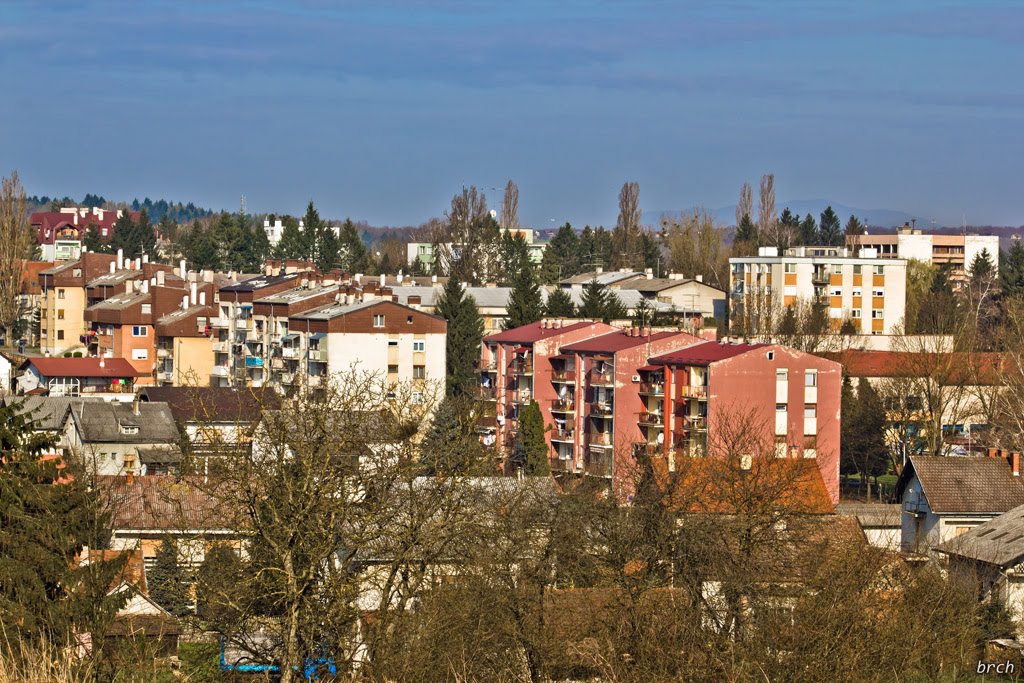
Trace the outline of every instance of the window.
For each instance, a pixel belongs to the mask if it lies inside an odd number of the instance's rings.
[[[862,273],[862,265],[853,265],[853,274],[856,275],[861,275]]]
[[[817,371],[805,371],[805,386],[810,387],[817,387]]]
[[[132,360],[148,360],[148,349],[143,348],[141,349],[132,349]]]
[[[842,296],[842,291],[843,291],[841,287],[833,287],[831,291],[831,296],[840,297]]]
[[[872,312],[872,319],[881,319],[885,316],[883,310],[877,309],[873,309]]]
[[[852,291],[852,296],[857,297],[861,297],[862,295],[862,289],[860,288],[854,288]]]
[[[872,290],[872,296],[875,297],[884,297],[884,289],[878,288],[876,288]]]
[[[105,237],[108,235],[108,228],[104,227],[101,231],[102,236]]]
[[[790,274],[796,274],[796,263],[788,262],[790,263],[785,263],[785,268],[784,272]]]
[[[57,298],[60,299],[64,299],[65,297],[65,290],[63,289],[58,289],[57,292]]]
[[[397,375],[398,373],[398,365],[388,365],[388,374],[391,375]]]
[[[874,266],[873,267],[873,274],[876,275],[883,275],[883,266],[881,265],[876,265]]]
[[[425,366],[421,365],[413,365],[413,379],[422,380],[426,378]]]
[[[382,314],[375,314],[373,317],[373,327],[378,328],[383,328],[385,325],[385,316]]]
[[[776,380],[784,382],[788,380],[788,370],[783,369],[776,371]]]
[[[136,435],[139,431],[139,427],[136,425],[121,424],[120,429],[121,433],[127,435]]]
[[[859,309],[852,309],[851,314],[852,318],[857,319],[861,319],[862,315],[862,311]]]
[[[816,405],[805,405],[804,411],[804,415],[805,419],[816,419]]]
[[[65,310],[63,309],[58,309],[57,314],[57,319],[60,320],[64,320],[65,316]]]
[[[398,346],[398,340],[388,340],[388,347],[391,348],[397,348]]]
[[[767,359],[770,361],[774,360],[774,353],[773,351],[769,351],[768,353],[767,351]]]
[[[419,340],[421,341],[413,341],[413,352],[425,352],[425,341]]]
[[[833,264],[832,267],[832,274],[839,275],[843,274],[842,273],[842,265],[840,264]]]
[[[64,330],[57,330],[57,340],[64,340]]]
[[[411,395],[411,403],[415,405],[423,404],[425,399],[423,392],[413,392]]]
[[[407,324],[413,324],[414,320],[413,316],[412,315],[408,315],[410,316],[407,316]]]
[[[783,413],[787,411],[787,404],[783,403],[780,403],[776,404],[776,412],[778,412]]]
[[[132,326],[132,337],[148,337],[148,330],[146,326]]]
[[[141,311],[142,315],[150,315],[152,312],[152,305],[148,303],[144,303],[141,307]]]
[[[796,296],[796,286],[792,285],[787,285],[789,286],[784,286],[784,296]]]

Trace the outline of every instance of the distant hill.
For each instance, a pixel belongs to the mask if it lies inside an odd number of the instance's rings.
[[[859,208],[825,200],[812,199],[777,202],[777,208],[780,214],[787,206],[792,213],[804,216],[809,212],[817,220],[826,207],[830,205],[844,224],[850,215],[855,215],[870,226],[891,227],[900,226],[907,222],[918,221],[918,227],[929,228],[931,219],[896,210]],[[716,221],[725,225],[735,225],[735,204],[730,206],[708,209]],[[643,211],[643,223],[650,225],[658,225],[662,216],[666,214],[678,215],[680,211]]]

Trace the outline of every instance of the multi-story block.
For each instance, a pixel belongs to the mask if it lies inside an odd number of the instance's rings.
[[[109,271],[112,265],[116,266],[116,256],[94,253],[85,253],[79,260],[63,263],[39,272],[39,283],[41,291],[40,330],[40,347],[43,354],[58,355],[70,348],[81,344],[86,331],[84,312],[87,306],[86,287],[89,282]]]
[[[648,366],[639,369],[639,386],[636,421],[642,437],[637,445],[668,459],[670,469],[678,458],[739,456],[753,444],[773,439],[776,456],[815,459],[833,503],[838,501],[841,375],[840,364],[781,345],[743,344],[709,341],[652,357]]]
[[[561,425],[547,434],[553,451],[557,453],[562,439],[573,429],[565,421],[575,414],[574,375],[561,368],[560,346],[614,331],[612,327],[601,322],[583,321],[545,320],[484,337],[480,367],[480,397],[486,401],[494,403],[494,410],[487,418],[484,428],[487,443],[495,445],[499,455],[507,455],[515,436],[520,410],[532,400],[537,400],[546,425]],[[555,373],[552,363],[554,358],[561,369]]]
[[[446,370],[446,346],[447,322],[443,319],[365,292],[361,301],[347,295],[342,301],[289,317],[287,334],[294,335],[288,348],[281,344],[282,358],[286,360],[285,350],[295,349],[290,355],[299,361],[281,373],[281,385],[298,384],[317,386],[329,377],[354,372],[370,373],[391,384],[412,385],[415,393],[412,400],[433,400],[442,393]]]
[[[594,337],[561,347],[559,356],[553,358],[551,381],[560,397],[571,402],[575,410],[554,418],[552,437],[554,469],[613,479],[627,488],[634,462],[632,446],[644,437],[636,419],[641,400],[640,368],[646,366],[648,358],[697,343],[700,339],[684,332],[631,328]]]
[[[851,321],[859,334],[891,334],[904,319],[906,299],[906,261],[902,259],[879,259],[873,250],[862,250],[859,256],[850,256],[848,250],[828,247],[799,247],[788,250],[780,257],[775,247],[761,247],[758,256],[731,258],[731,292],[730,329],[747,334],[763,334],[776,324],[783,308],[803,304],[823,307],[833,331],[838,331],[845,319]]]
[[[212,286],[208,286],[199,292],[196,300],[183,298],[178,307],[155,318],[153,327],[156,338],[156,381],[159,386],[200,386],[208,383],[213,367],[213,357],[210,339],[212,332],[210,321],[216,309],[206,301],[213,299]]]
[[[1000,249],[999,236],[991,236],[956,234],[926,234],[921,230],[906,224],[894,234],[865,234],[846,237],[846,246],[854,251],[873,250],[879,259],[915,259],[950,268],[953,279],[962,278],[977,255],[986,250],[997,269]]]
[[[30,215],[30,224],[36,235],[36,242],[40,247],[44,260],[63,261],[79,259],[82,253],[82,243],[90,226],[95,226],[100,239],[106,243],[112,239],[116,220],[122,216],[122,210],[106,210],[94,207],[66,207],[57,212],[37,212]],[[138,220],[141,215],[137,212],[129,212],[133,220]]]

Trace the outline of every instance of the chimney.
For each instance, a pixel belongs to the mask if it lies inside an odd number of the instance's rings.
[[[431,279],[432,284],[437,284],[437,275],[433,275],[432,274]]]
[[[143,253],[141,259],[141,263],[145,264],[149,262],[149,258],[147,253]]]
[[[116,259],[117,269],[120,270],[123,266],[123,249],[119,248],[116,253]]]
[[[156,284],[161,287],[165,285],[165,273],[162,269],[156,272]]]
[[[103,356],[101,356],[99,360],[99,366],[100,368],[104,368],[105,366],[105,361]]]
[[[182,279],[186,278],[187,271],[186,270],[186,263],[185,259],[181,259],[179,263],[179,272]]]
[[[703,275],[701,274],[699,274],[695,276],[696,281],[699,282],[703,283]]]
[[[132,413],[135,417],[140,415],[139,399],[136,394],[132,402]]]
[[[649,268],[647,268],[646,270],[645,268],[645,273],[646,279],[650,280],[654,277],[653,273],[653,269]]]
[[[189,298],[188,295],[183,295],[181,305],[181,310],[187,310],[189,306],[188,305]]]
[[[112,274],[116,272],[116,265],[117,265],[115,261],[111,261],[109,268],[109,272]]]
[[[78,226],[78,213],[77,210],[74,214],[74,218],[73,219],[74,225]]]
[[[149,281],[144,279],[141,283],[141,292],[144,293],[148,293],[149,291]]]
[[[126,479],[127,485],[132,486],[134,483],[134,475],[133,471],[129,470],[126,473]]]
[[[125,283],[125,293],[128,294],[132,293],[133,289],[133,284],[134,284],[132,280],[126,280]]]
[[[199,303],[202,307],[206,305],[206,295],[205,291],[201,291],[200,293],[199,291]]]
[[[197,302],[197,283],[193,282],[190,285],[190,303],[194,306]]]
[[[384,273],[380,273],[380,288],[384,288],[386,284],[386,276]]]
[[[1010,453],[1010,464],[1013,476],[1018,477],[1020,476],[1020,464],[1021,456],[1020,452],[1014,451]]]
[[[596,269],[596,274],[599,275],[603,274],[603,267],[601,266],[597,266]]]

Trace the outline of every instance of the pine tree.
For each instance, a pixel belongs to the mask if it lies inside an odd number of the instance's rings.
[[[302,242],[302,253],[301,258],[316,261],[319,257],[319,253],[325,230],[325,225],[311,199],[307,205],[307,209],[303,219]]]
[[[583,289],[579,310],[579,316],[585,318],[604,319],[607,306],[607,297],[606,293],[607,287],[594,279],[585,285]]]
[[[817,223],[812,215],[809,212],[800,223],[799,228],[799,244],[806,246],[813,246],[819,244],[819,233]]]
[[[522,468],[524,474],[528,476],[545,476],[550,474],[548,455],[549,450],[545,435],[547,429],[544,424],[539,405],[536,401],[532,401],[520,413],[518,424],[518,429],[509,460],[514,468]]]
[[[83,240],[83,245],[89,252],[96,253],[109,253],[109,246],[107,242],[103,241],[98,226],[94,224],[89,224]]]
[[[617,295],[613,292],[607,291],[605,301],[605,309],[603,318],[604,322],[609,322],[613,320],[622,320],[628,318],[628,310]]]
[[[749,215],[745,214],[738,225],[734,241],[739,242],[744,242],[752,244],[756,244],[758,240],[758,235],[757,228]]]
[[[987,249],[983,249],[977,253],[970,264],[968,272],[972,282],[979,283],[994,276],[995,266]]]
[[[420,460],[426,475],[431,476],[439,475],[444,476],[465,475],[482,471],[483,457],[483,447],[475,430],[476,422],[473,416],[473,400],[469,397],[445,397],[440,403],[422,444]]]
[[[188,593],[187,578],[177,559],[177,550],[174,544],[165,540],[159,546],[152,571],[147,571],[147,583],[149,587],[151,596],[157,604],[176,616],[182,616],[192,611]]]
[[[548,296],[544,311],[545,315],[549,317],[570,318],[575,317],[577,312],[570,293],[566,290],[559,288],[555,288]]]
[[[502,284],[514,284],[522,270],[533,270],[534,266],[530,255],[529,246],[522,233],[514,233],[506,231],[501,235],[500,252],[500,259],[502,275]]]
[[[453,275],[445,285],[436,307],[436,313],[448,322],[446,342],[446,352],[447,396],[472,395],[476,379],[475,363],[480,354],[480,346],[483,335],[484,324],[473,298],[465,293],[461,281]]]
[[[641,298],[634,310],[632,318],[633,325],[637,327],[641,327],[651,326],[654,318],[654,313],[653,308],[646,298]]]
[[[846,237],[857,236],[863,235],[865,232],[865,227],[857,217],[851,214],[845,226],[844,233]]]
[[[858,421],[856,397],[850,377],[844,375],[841,387],[841,404],[840,409],[841,415],[840,434],[840,472],[844,475],[854,475],[858,473],[856,448],[854,441],[857,430],[856,426]]]
[[[507,307],[507,317],[503,324],[503,329],[511,329],[539,321],[542,316],[542,297],[532,266],[527,266],[519,271],[518,275],[514,279]]]
[[[339,248],[340,260],[342,269],[351,274],[368,272],[368,253],[364,242],[350,219],[346,219],[341,229],[339,237]]]
[[[326,226],[322,232],[321,238],[317,252],[316,265],[320,270],[325,272],[334,268],[338,265],[341,258],[341,250],[342,246],[338,235],[332,226]],[[381,272],[385,272],[384,268]]]
[[[555,283],[560,279],[570,277],[580,272],[579,265],[579,256],[580,238],[568,222],[558,230],[545,249],[541,267],[542,281],[546,283]]]
[[[306,247],[303,232],[299,229],[297,220],[289,216],[282,217],[283,228],[277,245],[275,249],[275,257],[283,259],[299,259],[304,257]]]
[[[1014,239],[1009,249],[1001,255],[999,271],[1001,286],[1005,294],[1009,296],[1016,296],[1024,294],[1024,246],[1019,239]]]
[[[822,213],[820,217],[820,223],[819,236],[822,246],[840,246],[842,241],[842,232],[839,218],[830,205]]]

